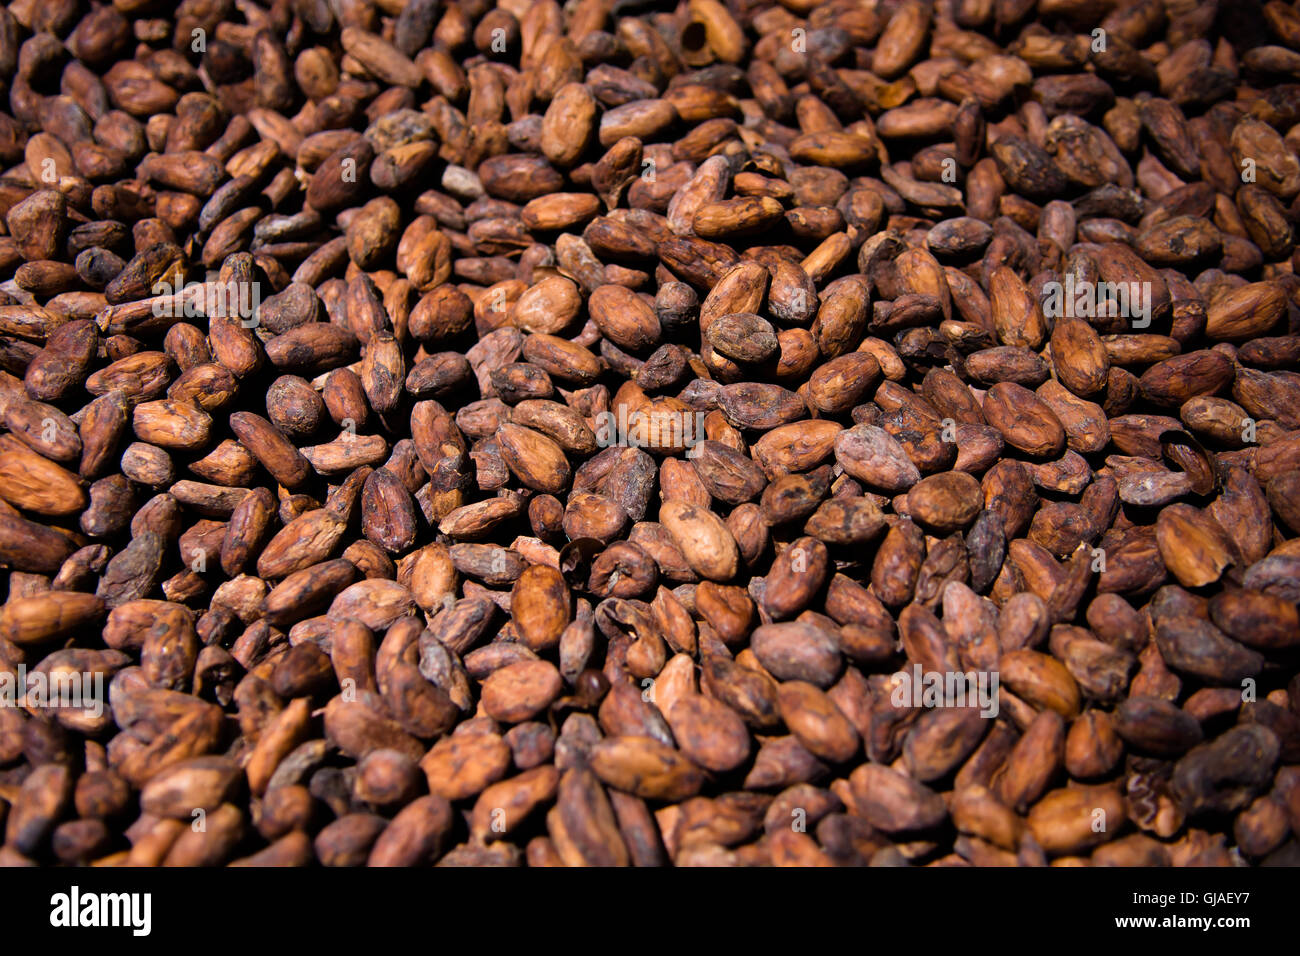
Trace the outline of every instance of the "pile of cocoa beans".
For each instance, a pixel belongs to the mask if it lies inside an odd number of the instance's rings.
[[[1300,865],[1300,4],[1268,0],[383,0],[11,0],[0,17],[0,632],[0,863],[7,865],[799,866]]]

